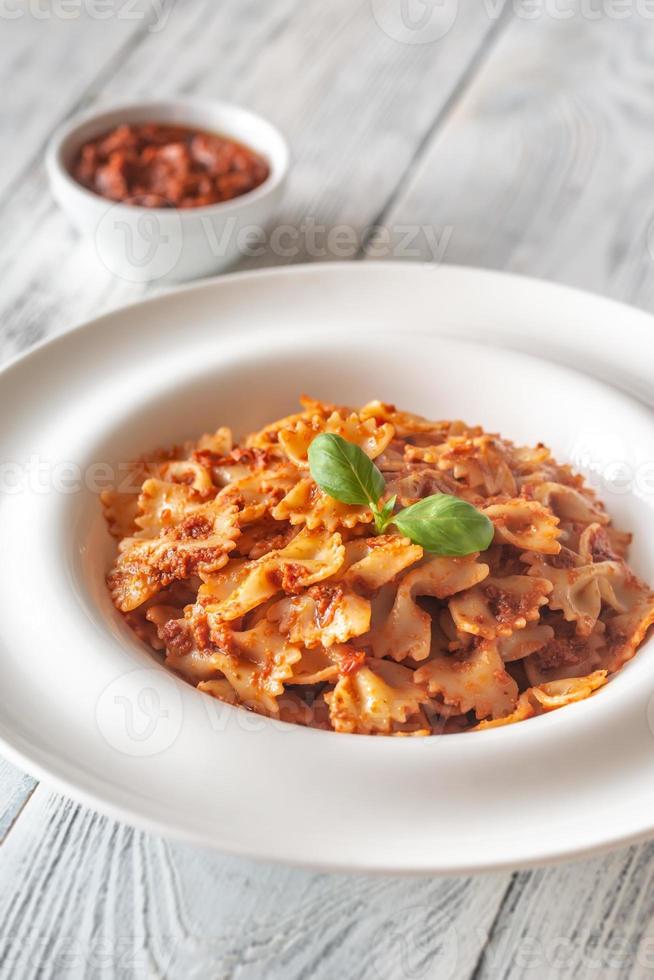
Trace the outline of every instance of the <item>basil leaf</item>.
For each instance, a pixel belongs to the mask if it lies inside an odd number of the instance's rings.
[[[374,510],[385,488],[384,477],[367,455],[356,445],[336,434],[322,433],[313,440],[309,447],[308,456],[311,475],[321,489],[337,500],[349,504],[370,505]]]
[[[445,494],[437,494],[424,499],[406,508],[394,517],[394,523],[401,533],[431,553],[449,556],[462,556],[488,548],[493,540],[494,530],[492,522],[482,513],[470,504],[460,498]]]

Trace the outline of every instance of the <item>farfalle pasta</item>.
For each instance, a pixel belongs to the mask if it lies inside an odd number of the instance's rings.
[[[235,444],[229,429],[221,428],[192,443],[143,457],[130,468],[130,485],[101,495],[109,530],[118,541],[117,554],[107,580],[113,602],[140,640],[149,645],[168,667],[207,695],[279,720],[350,734],[420,736],[486,729],[525,720],[591,696],[636,653],[654,622],[654,594],[625,563],[630,536],[615,529],[596,494],[567,466],[558,464],[545,446],[524,447],[460,421],[429,421],[377,401],[356,409],[303,398],[302,411],[271,424]],[[390,524],[379,534],[370,507],[338,501],[315,483],[309,461],[311,441],[323,434],[339,435],[373,459],[386,485],[380,504],[404,509],[438,493],[458,497],[485,515],[491,543],[485,551],[459,556],[429,553]]]

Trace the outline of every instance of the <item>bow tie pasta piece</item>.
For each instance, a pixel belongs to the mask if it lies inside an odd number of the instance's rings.
[[[298,423],[308,422],[317,417],[325,420],[336,412],[340,414],[350,414],[351,409],[343,408],[304,398],[301,401],[304,406],[304,411],[292,414],[267,425],[259,431],[248,435],[244,441],[244,447],[249,448],[262,449],[268,452],[281,454],[279,439],[280,433],[285,430],[292,430]]]
[[[266,516],[257,521],[243,525],[239,522],[241,531],[234,554],[234,558],[248,558],[252,560],[256,560],[273,551],[279,551],[286,547],[297,534],[299,529],[285,522],[278,522]]]
[[[550,449],[541,443],[536,446],[522,447],[507,443],[507,454],[511,468],[520,486],[527,478],[542,474],[546,467],[550,467],[549,471],[553,476],[558,470],[552,459]],[[551,478],[540,476],[539,481]]]
[[[320,489],[312,479],[307,477],[299,480],[272,511],[272,517],[279,521],[289,520],[292,525],[304,524],[310,530],[322,527],[329,531],[335,531],[339,528],[352,528],[359,524],[370,524],[373,518],[371,510],[365,506],[347,504],[337,501]]]
[[[420,458],[423,462],[435,465],[439,470],[450,472],[453,477],[472,490],[476,490],[484,496],[504,495],[514,497],[518,490],[515,478],[506,460],[506,450],[504,444],[493,435],[485,435],[471,437],[465,436],[450,436],[444,444],[409,451],[409,458],[415,459]]]
[[[418,415],[397,410],[395,406],[378,401],[371,401],[361,408],[358,413],[360,418],[364,420],[374,419],[378,424],[389,423],[394,429],[397,436],[403,437],[411,436],[420,433],[428,433],[433,436],[435,442],[445,440],[451,433],[453,423],[446,421],[431,421]],[[460,425],[466,428],[462,423],[457,423]]]
[[[578,635],[589,636],[599,619],[603,604],[608,605],[617,612],[625,612],[625,607],[616,594],[616,589],[624,577],[624,568],[622,563],[608,561],[572,568],[552,568],[543,562],[533,562],[528,574],[547,578],[553,586],[549,601],[549,607],[553,610],[561,610],[566,621],[575,622]]]
[[[221,427],[212,433],[206,433],[198,440],[193,449],[193,458],[197,458],[197,454],[202,453],[210,453],[216,456],[227,456],[231,451],[233,447],[233,439],[231,430],[227,427]]]
[[[198,447],[210,440],[226,452],[231,448],[231,432],[227,429],[220,429],[213,435],[204,435],[197,443],[187,442],[166,450],[160,449],[143,456],[129,464],[125,472],[122,463],[117,470],[120,476],[117,488],[100,493],[101,498],[107,519],[111,525],[111,509],[129,509],[130,503],[136,518],[138,512],[135,508],[144,483],[150,477],[164,482],[191,485],[201,497],[208,498],[216,494],[217,487],[212,481],[210,472],[197,457]],[[119,537],[132,536],[138,529],[138,525],[132,523],[121,527],[123,532]]]
[[[308,449],[314,438],[321,433],[331,433],[339,435],[347,441],[357,445],[372,459],[380,455],[389,444],[394,434],[394,428],[386,423],[378,426],[374,419],[362,420],[354,413],[348,416],[343,416],[336,411],[326,419],[318,415],[308,419],[301,419],[279,432],[279,443],[286,456],[299,467],[308,467]]]
[[[305,726],[320,727],[316,722],[315,712],[300,698],[291,691],[285,689],[283,693],[276,698],[276,719],[292,724],[297,724]],[[199,690],[222,702],[232,705],[240,705],[239,700],[235,690],[227,679],[223,678],[202,681],[197,685]]]
[[[372,595],[410,566],[414,564],[423,557],[423,547],[411,543],[410,539],[395,535],[381,535],[376,537],[368,538],[346,545],[346,563],[349,557],[354,559],[342,574],[342,580],[345,585],[364,595]]]
[[[504,663],[509,663],[523,659],[540,650],[553,640],[555,633],[553,628],[549,625],[538,623],[529,623],[523,629],[515,631],[508,636],[499,637],[495,643]]]
[[[534,497],[540,502],[551,509],[561,520],[585,524],[599,523],[603,525],[609,523],[609,518],[600,502],[596,498],[593,492],[588,489],[581,490],[553,482],[545,482],[533,487]]]
[[[479,723],[474,730],[483,730],[515,723],[557,709],[574,702],[586,699],[607,682],[607,671],[599,670],[587,676],[560,680],[547,683],[527,689],[519,698],[515,711],[508,715],[492,720],[486,720]]]
[[[452,617],[458,629],[488,639],[509,635],[516,630],[524,629],[528,622],[538,620],[540,607],[546,604],[553,585],[548,579],[523,576],[507,576],[503,578],[489,577],[481,584],[450,600],[449,606]]]
[[[605,665],[610,672],[618,671],[636,653],[639,646],[644,641],[649,629],[654,623],[654,594],[642,585],[641,589],[635,586],[626,612],[607,618],[607,642],[609,653]]]
[[[189,607],[181,618],[171,618],[162,623],[157,621],[159,617],[158,610],[163,607],[155,607],[146,614],[157,626],[158,635],[166,651],[165,665],[193,684],[215,677],[218,671],[212,659],[214,651],[210,642],[208,621],[205,614],[196,607]]]
[[[487,578],[489,570],[487,565],[478,561],[478,554],[462,557],[433,557],[409,572],[401,579],[392,608],[384,624],[377,629],[372,639],[372,647],[377,657],[389,657],[396,661],[402,661],[409,657],[416,661],[424,660],[429,656],[431,644],[432,616],[418,605],[417,598],[427,596],[443,599],[472,587]]]
[[[310,649],[321,645],[326,647],[347,642],[354,637],[367,633],[370,627],[371,607],[367,600],[337,583],[325,583],[312,586],[303,594],[279,600],[267,613],[268,619],[277,623],[280,632],[288,637],[290,642],[301,644]]]
[[[218,488],[224,488],[240,480],[252,477],[255,472],[260,473],[264,462],[271,467],[280,463],[264,451],[254,450],[237,450],[231,451],[226,455],[217,454],[208,449],[198,450],[193,455],[195,460],[205,467],[210,472],[214,485]]]
[[[213,482],[209,469],[196,460],[172,460],[161,465],[159,473],[161,480],[168,483],[181,484],[190,488],[200,496],[204,497],[215,496],[217,487]]]
[[[289,466],[280,466],[245,475],[230,483],[219,492],[218,499],[236,506],[239,511],[239,525],[243,525],[252,523],[261,519],[270,513],[296,483],[297,475],[295,469]]]
[[[112,535],[120,540],[124,538],[133,536],[140,530],[136,520],[140,513],[140,496],[144,482],[149,477],[158,477],[161,460],[157,459],[140,459],[129,466],[125,475],[121,477],[117,488],[101,491],[100,498],[104,515]]]
[[[543,685],[532,688],[530,694],[533,701],[537,702],[538,708],[543,712],[555,710],[564,705],[587,698],[595,691],[605,684],[607,679],[607,671],[601,670],[584,677],[556,680]]]
[[[140,539],[154,539],[167,530],[179,524],[201,505],[202,501],[190,486],[168,482],[154,477],[144,481],[138,500],[138,516],[134,519],[138,529],[133,536]]]
[[[338,658],[328,649],[317,647],[316,649],[303,649],[301,657],[294,665],[292,675],[286,682],[291,685],[314,685],[337,680],[339,672]]]
[[[465,654],[435,655],[415,672],[415,681],[425,686],[430,696],[438,698],[461,714],[474,711],[477,719],[499,718],[513,711],[519,692],[515,680],[506,672],[502,658],[494,641],[482,640],[469,652]]]
[[[208,680],[202,680],[197,685],[198,690],[208,694],[217,700],[232,705],[238,705],[239,701],[236,692],[226,677],[221,677]]]
[[[185,605],[194,600],[196,590],[190,582],[175,583],[167,589],[163,590],[134,610],[124,615],[126,621],[140,639],[157,651],[163,651],[165,647],[162,630],[165,624],[171,620],[182,617]]]
[[[206,581],[199,593],[199,598],[215,621],[236,619],[245,614],[280,591],[296,593],[334,575],[342,564],[345,552],[340,535],[303,529],[284,549],[270,552],[256,561],[249,561],[239,565],[235,571],[229,570],[223,575]],[[228,595],[224,596],[225,588],[229,589]]]
[[[194,574],[215,572],[226,564],[239,534],[236,507],[227,507],[213,501],[197,508],[178,524],[153,539],[126,538],[121,542],[117,559],[108,577],[108,582],[114,603],[123,612],[131,611],[175,581],[187,579]]]
[[[415,683],[413,671],[398,664],[372,658],[355,673],[341,677],[333,690],[325,695],[334,729],[340,732],[366,734],[391,734],[395,724],[403,724],[412,716],[418,714],[421,704],[428,704],[429,698],[424,689]]]
[[[212,626],[210,639],[219,652],[211,653],[210,660],[215,669],[219,670],[232,686],[239,703],[263,714],[275,716],[279,713],[277,699],[284,691],[284,684],[292,677],[294,665],[301,659],[302,653],[300,648],[289,643],[278,631],[273,623],[264,620],[252,629],[244,631],[233,630],[226,624]]]
[[[560,613],[548,613],[548,622],[554,630],[554,636],[538,650],[524,658],[522,662],[529,684],[536,686],[553,680],[585,676],[605,666],[608,655],[606,628],[602,622],[598,622],[591,634],[587,636],[578,635],[575,624],[564,621]]]
[[[631,541],[631,534],[625,534],[621,535],[612,528],[595,523],[585,527],[579,538],[579,545],[578,549],[579,559],[578,564],[582,565],[605,561],[617,561],[625,558],[627,548]]]
[[[348,644],[342,643],[327,647],[317,647],[313,649],[304,649],[301,658],[293,667],[293,675],[286,683],[292,685],[299,685],[322,684],[326,682],[336,682],[340,676],[346,676],[355,672],[366,663],[366,654]]]
[[[153,538],[173,526],[180,523],[201,504],[216,495],[217,489],[207,468],[192,460],[173,460],[162,463],[158,468],[158,476],[148,478],[143,482],[138,499],[138,516],[134,519],[138,529],[134,536],[140,538]]]
[[[495,530],[495,538],[498,542],[511,545],[522,550],[557,555],[562,548],[557,539],[560,533],[558,528],[559,520],[552,512],[538,502],[515,497],[503,503],[499,503],[483,508],[483,512],[493,522]]]
[[[139,529],[136,520],[139,513],[139,498],[138,493],[122,493],[116,490],[106,490],[101,492],[100,497],[104,517],[107,523],[109,532],[112,536],[120,541],[125,538],[133,536]]]
[[[120,539],[133,536],[140,530],[136,520],[140,512],[139,499],[144,483],[148,478],[163,479],[167,482],[175,482],[174,469],[169,469],[174,462],[184,460],[193,451],[190,444],[167,451],[160,450],[137,459],[128,466],[125,473],[119,466],[120,479],[116,488],[103,491],[100,496],[105,518],[109,526],[110,534]]]
[[[484,498],[474,491],[459,483],[448,474],[420,464],[403,463],[401,468],[394,471],[387,483],[387,490],[390,496],[396,495],[401,507],[407,507],[426,497],[441,493],[460,497],[475,506],[483,506]]]

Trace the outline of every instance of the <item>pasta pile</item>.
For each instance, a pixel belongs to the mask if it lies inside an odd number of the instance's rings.
[[[163,655],[167,666],[208,695],[274,718],[337,732],[382,735],[427,735],[476,730],[527,719],[591,695],[637,651],[654,619],[654,594],[625,564],[630,535],[614,530],[602,504],[569,467],[555,463],[546,446],[522,447],[459,421],[432,422],[376,401],[356,410],[302,398],[303,411],[272,424],[235,445],[224,427],[192,444],[144,457],[133,466],[137,492],[107,491],[101,497],[111,533],[119,540],[117,557],[107,579],[114,603],[140,638]],[[488,515],[494,526],[494,539],[487,551],[460,557],[434,556],[398,533],[376,534],[368,507],[340,503],[324,493],[310,477],[307,455],[311,440],[321,432],[336,433],[364,450],[386,477],[386,500],[396,493],[399,508],[438,492],[459,496]]]

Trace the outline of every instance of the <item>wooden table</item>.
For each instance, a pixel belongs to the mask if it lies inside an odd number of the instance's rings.
[[[650,249],[654,203],[654,7],[643,0],[586,0],[573,15],[565,0],[455,2],[444,0],[330,0],[141,0],[12,3],[0,5],[3,152],[0,156],[0,352],[5,359],[99,312],[141,296],[149,288],[114,278],[100,266],[51,199],[43,172],[44,145],[55,125],[102,99],[197,93],[247,104],[279,123],[293,145],[294,169],[279,220],[295,228],[348,226],[348,246],[317,243],[302,231],[289,255],[274,247],[242,267],[325,258],[371,259],[370,252],[406,260],[442,261],[507,269],[582,286],[650,308],[654,307],[654,262]],[[0,977],[27,977],[304,978],[395,978],[654,977],[654,846],[647,844],[568,866],[466,879],[408,879],[317,874],[249,863],[162,840],[97,815],[0,763]]]

